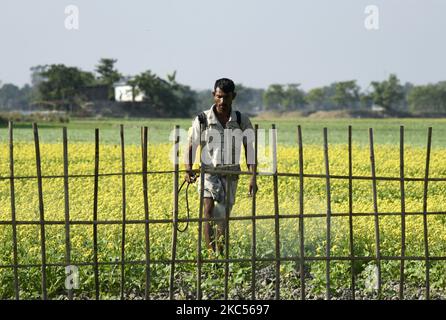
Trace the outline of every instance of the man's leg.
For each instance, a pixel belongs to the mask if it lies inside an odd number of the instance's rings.
[[[217,225],[216,237],[217,247],[217,253],[223,255],[225,251],[226,243],[226,234],[225,236],[226,230],[226,222],[219,222]]]
[[[223,216],[226,220],[217,222],[216,238],[217,246],[217,252],[222,255],[225,253],[226,247],[226,229],[228,221],[226,214],[227,206],[230,214],[233,206],[235,202],[235,196],[237,188],[238,180],[233,178],[233,176],[227,176],[222,179],[222,184],[224,187],[225,192],[224,193],[224,197],[223,201],[225,210]],[[228,199],[226,198],[228,195]]]
[[[211,249],[215,252],[216,249],[215,244],[215,240],[213,228],[214,223],[212,222],[208,221],[204,222],[204,233],[207,249]],[[207,220],[208,219],[213,217],[214,202],[214,198],[205,197],[204,199],[203,197],[204,203],[204,216]]]

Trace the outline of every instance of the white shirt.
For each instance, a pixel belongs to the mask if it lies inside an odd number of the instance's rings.
[[[204,111],[207,119],[207,127],[202,134],[203,147],[202,152],[202,161],[205,167],[230,167],[236,170],[240,170],[240,158],[242,142],[243,137],[246,137],[248,143],[254,142],[254,132],[253,127],[248,117],[240,112],[240,127],[238,124],[235,110],[231,110],[230,118],[225,127],[220,123],[214,111],[214,105],[208,110]],[[192,143],[194,151],[200,144],[200,122],[197,115],[193,121],[189,141]]]

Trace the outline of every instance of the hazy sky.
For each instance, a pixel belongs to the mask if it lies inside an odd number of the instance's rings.
[[[440,0],[267,0],[182,0],[128,0],[124,1],[86,0],[35,0],[0,0],[0,81],[22,85],[29,82],[29,68],[34,65],[61,63],[92,71],[101,57],[118,58],[117,68],[126,75],[133,75],[149,69],[163,77],[177,69],[177,80],[196,89],[209,89],[217,78],[225,76],[248,86],[264,88],[273,83],[301,83],[304,89],[327,85],[334,81],[356,79],[364,89],[372,80],[382,80],[392,73],[396,73],[401,80],[421,84],[446,80],[446,0]],[[379,30],[367,30],[363,23],[369,15],[364,10],[369,5],[376,5],[379,10]],[[70,4],[79,8],[79,30],[68,30],[65,26],[67,15],[64,10]]]

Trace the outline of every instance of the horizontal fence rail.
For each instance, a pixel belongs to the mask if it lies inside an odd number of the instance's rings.
[[[329,142],[328,129],[323,129],[323,153],[325,174],[310,174],[304,172],[304,154],[302,127],[297,125],[297,138],[298,156],[296,160],[298,172],[279,172],[277,166],[277,137],[274,129],[272,137],[273,172],[262,172],[258,170],[257,158],[258,148],[257,125],[255,125],[255,137],[254,142],[255,162],[250,171],[208,169],[202,164],[199,171],[201,188],[198,210],[193,217],[179,218],[179,194],[180,174],[184,174],[177,160],[172,166],[172,170],[156,171],[148,168],[148,127],[141,127],[141,172],[126,172],[126,160],[124,137],[124,126],[120,125],[120,151],[121,173],[100,173],[101,158],[99,129],[95,129],[94,174],[69,174],[69,163],[67,128],[62,129],[63,157],[63,175],[42,175],[39,132],[37,124],[33,124],[36,176],[18,175],[15,169],[13,123],[9,122],[9,176],[0,176],[0,181],[9,181],[11,219],[0,221],[0,226],[12,227],[12,263],[0,265],[0,270],[11,269],[14,293],[10,298],[20,299],[21,285],[19,273],[22,268],[39,268],[41,276],[40,290],[42,299],[48,299],[48,267],[89,266],[93,268],[94,298],[101,300],[100,266],[116,266],[119,271],[120,284],[119,291],[120,299],[126,299],[126,266],[144,265],[143,299],[152,299],[153,267],[164,263],[169,266],[168,299],[175,299],[175,284],[178,266],[182,264],[191,264],[195,266],[195,299],[203,299],[203,277],[205,264],[224,263],[224,300],[229,298],[229,278],[231,274],[230,263],[247,263],[252,273],[246,286],[250,288],[250,298],[255,300],[260,285],[257,280],[258,263],[271,262],[274,268],[274,286],[270,288],[275,299],[281,299],[281,267],[284,262],[295,262],[300,281],[298,298],[307,300],[306,263],[315,262],[325,262],[325,299],[332,299],[332,270],[337,263],[349,262],[350,299],[356,299],[358,284],[355,275],[355,261],[375,262],[377,281],[376,286],[378,299],[385,298],[382,291],[383,261],[399,261],[398,299],[404,299],[407,261],[424,261],[424,299],[431,299],[430,281],[432,262],[446,260],[446,256],[430,255],[428,218],[446,216],[446,211],[428,211],[427,202],[430,182],[446,182],[446,178],[429,177],[432,142],[432,128],[428,129],[424,177],[405,177],[404,126],[400,126],[399,163],[399,177],[377,176],[373,129],[369,129],[370,176],[353,175],[352,127],[348,126],[348,175],[330,175]],[[224,174],[228,176],[250,176],[256,187],[259,177],[271,177],[273,185],[271,197],[275,214],[260,215],[255,191],[252,195],[250,216],[230,216],[228,208],[224,218],[209,218],[204,215],[204,177],[205,173]],[[122,204],[121,219],[103,220],[98,218],[99,177],[121,176]],[[160,219],[153,218],[149,204],[149,195],[157,190],[151,190],[149,177],[158,175],[173,175],[173,198],[171,218]],[[93,198],[91,220],[76,220],[71,217],[69,180],[80,178],[93,178]],[[37,181],[39,220],[17,220],[17,180]],[[16,227],[24,225],[39,226],[39,240],[41,263],[19,263],[18,256],[19,235]],[[53,220],[45,218],[44,193],[41,182],[46,179],[63,179],[64,220]],[[401,230],[400,255],[386,255],[382,252],[380,234],[380,217],[401,217]],[[120,256],[116,261],[101,261],[99,257],[99,241],[98,226],[114,226],[121,227]],[[204,224],[219,221],[225,224],[224,256],[213,259],[204,257],[203,236]],[[373,219],[374,239],[374,256],[363,256],[355,251],[353,220],[357,217],[369,217]],[[312,256],[305,255],[305,222],[312,218],[323,218],[326,230],[324,255]],[[250,257],[245,258],[233,257],[229,230],[231,223],[245,221],[250,222],[251,238]],[[92,261],[73,261],[72,250],[72,226],[87,225],[92,235],[93,251]],[[400,195],[400,211],[381,211],[378,205],[377,186],[378,181],[399,181]],[[152,244],[150,238],[152,227],[160,224],[171,225],[170,259],[154,259],[151,255]],[[326,193],[324,213],[307,213],[304,201],[308,179],[323,179]],[[197,229],[196,258],[178,259],[178,235],[180,223],[195,223]],[[128,176],[139,176],[142,180],[143,219],[127,219]],[[63,226],[65,238],[63,243],[65,256],[63,263],[48,262],[46,226]],[[279,179],[285,177],[296,179],[299,186],[295,212],[281,212],[279,208]],[[423,242],[423,255],[407,255],[407,219],[410,215],[422,217]],[[371,181],[373,212],[353,212],[353,184],[355,180]],[[126,258],[126,228],[133,225],[144,225],[143,252],[143,259],[131,260]],[[333,221],[342,217],[348,218],[348,254],[344,256],[336,255],[331,253]],[[274,228],[272,242],[274,246],[273,257],[260,257],[257,248],[257,224],[261,221],[272,221]],[[297,222],[298,254],[285,255],[280,253],[282,243],[280,225],[293,220]],[[332,212],[332,180],[348,181],[348,212]],[[405,182],[423,182],[423,200],[422,211],[407,211]],[[179,126],[175,126],[174,155],[179,160]],[[72,288],[65,290],[67,299],[74,299],[77,292]],[[227,182],[226,191],[231,186]]]

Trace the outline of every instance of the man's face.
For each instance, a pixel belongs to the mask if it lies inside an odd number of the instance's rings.
[[[232,102],[235,97],[236,93],[235,92],[231,92],[227,93],[217,87],[215,91],[213,92],[215,107],[216,105],[216,111],[219,113],[224,114],[228,114],[231,108]]]

